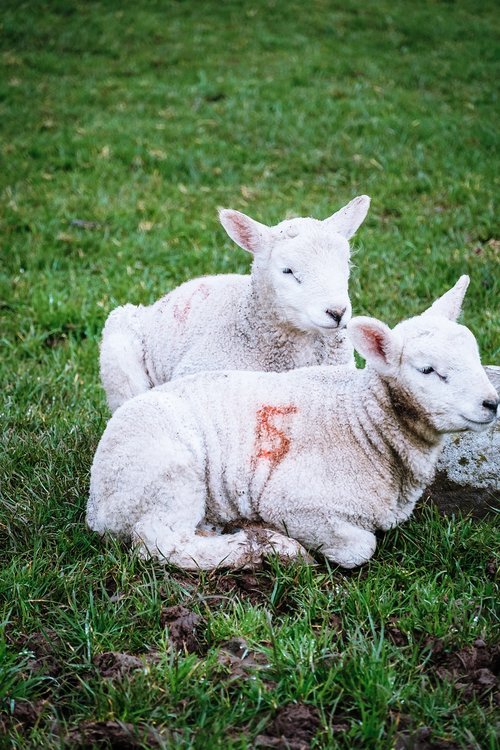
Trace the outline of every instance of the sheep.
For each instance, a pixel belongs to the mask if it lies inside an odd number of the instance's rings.
[[[103,333],[100,355],[101,378],[111,412],[128,399],[177,377],[202,371],[224,369],[282,371],[309,365],[354,363],[352,347],[346,337],[345,327],[352,313],[348,292],[349,264],[349,241],[366,216],[371,200],[362,194],[327,219],[297,218],[283,221],[275,227],[268,227],[235,210],[220,210],[220,221],[229,235],[239,246],[253,254],[252,275],[217,275],[189,280],[149,307],[127,304],[114,310],[107,319]]]
[[[499,398],[481,366],[476,340],[470,330],[456,322],[469,279],[463,275],[455,285],[421,315],[402,322],[392,329],[375,318],[354,317],[346,327],[355,348],[366,361],[364,370],[341,366],[317,366],[280,373],[233,371],[200,373],[162,386],[125,403],[112,417],[99,444],[92,467],[87,522],[90,529],[131,538],[143,553],[187,569],[235,568],[255,564],[271,551],[288,559],[305,554],[303,550],[319,551],[329,560],[348,569],[370,560],[376,548],[375,529],[388,529],[406,520],[432,477],[445,433],[484,429],[495,419]],[[242,525],[232,533],[209,536],[202,528],[205,523]],[[265,524],[259,533],[244,528],[249,521]]]

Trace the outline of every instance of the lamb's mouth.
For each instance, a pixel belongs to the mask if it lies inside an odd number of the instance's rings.
[[[347,324],[342,321],[340,324],[334,323],[330,325],[319,324],[315,324],[317,327],[326,330],[341,330],[346,328]]]
[[[492,424],[495,420],[495,416],[490,419],[483,421],[472,420],[464,415],[460,415],[466,422],[477,425],[482,426],[486,426]]]

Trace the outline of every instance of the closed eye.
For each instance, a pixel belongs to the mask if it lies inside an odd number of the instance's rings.
[[[285,268],[282,270],[283,274],[288,274],[292,275],[295,280],[296,280],[300,285],[301,281],[290,268]]]
[[[438,376],[439,379],[445,382],[446,382],[448,378],[447,377],[446,375],[442,375],[435,370],[432,366],[426,366],[421,368],[417,368],[419,372],[425,375],[428,375],[434,373]]]

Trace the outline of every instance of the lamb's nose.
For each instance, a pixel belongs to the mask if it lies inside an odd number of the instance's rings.
[[[492,411],[495,415],[499,404],[499,400],[498,399],[496,400],[484,400],[482,404],[483,407],[487,409]]]
[[[346,307],[342,308],[330,308],[325,310],[326,314],[332,318],[337,324],[337,326],[340,322],[346,310]]]

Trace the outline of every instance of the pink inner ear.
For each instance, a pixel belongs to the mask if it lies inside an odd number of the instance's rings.
[[[386,360],[387,353],[386,350],[387,341],[383,332],[373,328],[368,328],[364,330],[365,340],[371,354],[378,356]]]
[[[235,213],[230,215],[234,233],[243,247],[252,252],[254,252],[258,249],[255,234],[245,217],[237,213]]]

